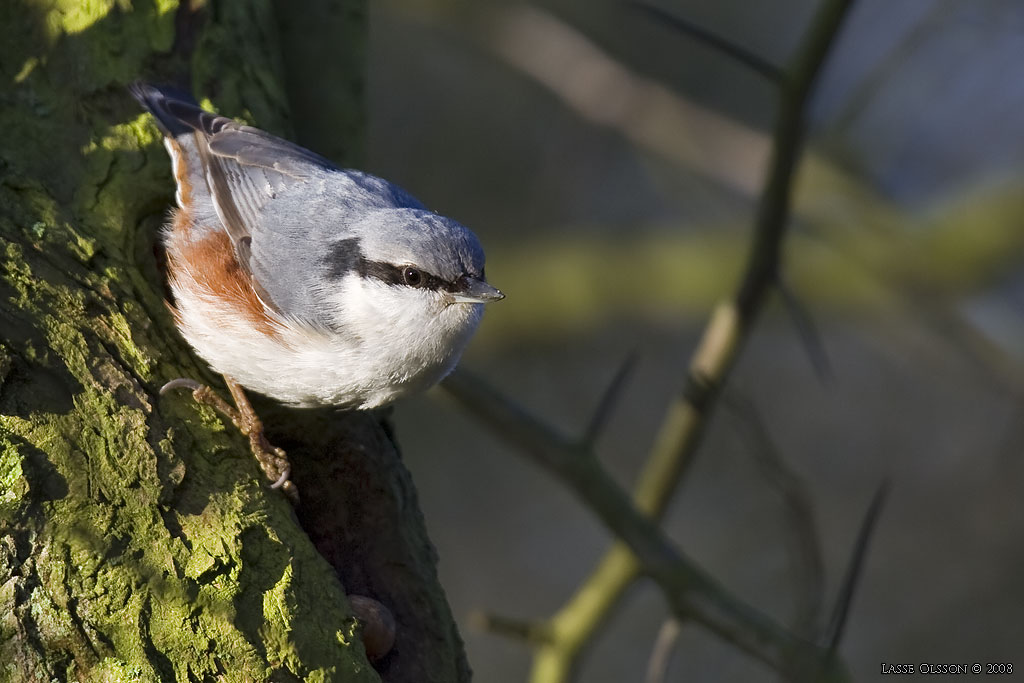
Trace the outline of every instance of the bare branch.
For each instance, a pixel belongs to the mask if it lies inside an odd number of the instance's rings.
[[[496,433],[512,443],[517,444],[526,452],[534,455],[539,462],[549,468],[572,468],[585,459],[590,459],[590,454],[579,447],[577,443],[552,426],[530,414],[526,409],[500,393],[484,380],[465,368],[458,367],[443,381],[442,386],[472,414],[476,416]]]
[[[463,369],[449,376],[444,385],[467,411],[520,447],[538,463],[560,479],[635,555],[643,572],[651,577],[662,589],[674,614],[680,617],[693,619],[735,646],[780,671],[789,671],[796,661],[802,670],[819,669],[826,653],[813,644],[800,639],[724,590],[713,578],[674,548],[653,522],[642,514],[596,459],[571,444],[551,441],[548,428]],[[841,678],[836,670],[831,675]]]
[[[643,11],[655,18],[707,45],[723,53],[768,79],[775,82],[781,81],[788,75],[776,65],[738,44],[734,43],[711,31],[682,17],[676,15],[658,6],[642,2],[633,1],[626,3],[630,6]]]
[[[607,619],[610,610],[641,571],[656,580],[676,617],[693,619],[742,650],[784,673],[798,671],[833,681],[847,678],[838,663],[820,648],[797,637],[734,598],[667,541],[653,520],[661,516],[699,443],[709,414],[745,339],[778,275],[781,247],[789,216],[792,176],[804,142],[804,108],[815,78],[852,0],[827,0],[821,7],[783,80],[778,122],[775,129],[769,176],[761,194],[747,268],[733,300],[718,305],[693,358],[684,391],[671,404],[636,487],[635,505],[584,446],[570,440],[463,371],[454,373],[444,384],[464,406],[562,480],[629,549],[616,544],[570,602],[550,620],[558,626],[567,615],[582,616],[567,632],[556,630],[556,642],[538,651],[533,681],[568,681],[583,642]],[[518,18],[532,29],[564,32],[562,27],[529,13]],[[591,581],[598,582],[616,592],[594,598]],[[592,95],[568,88],[575,101],[593,103]],[[610,113],[604,108],[593,110],[605,118]],[[524,61],[532,69],[537,59]],[[590,52],[590,45],[575,46]]]
[[[822,4],[801,46],[787,71],[790,76],[782,81],[778,116],[773,134],[773,146],[767,181],[759,200],[755,221],[755,234],[744,278],[736,295],[736,302],[746,325],[753,321],[778,272],[782,241],[788,225],[793,174],[804,143],[806,131],[804,110],[815,80],[843,20],[853,0],[831,0]]]

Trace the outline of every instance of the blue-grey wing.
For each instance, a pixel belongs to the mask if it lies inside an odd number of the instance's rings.
[[[423,208],[420,203],[401,189],[377,177],[356,171],[341,170],[324,157],[265,132],[204,110],[188,95],[174,89],[138,83],[131,85],[131,92],[155,117],[163,133],[177,143],[177,164],[181,164],[200,210],[209,205],[230,238],[239,265],[252,276],[254,288],[266,304],[291,317],[315,321],[317,310],[314,298],[319,277],[315,267],[318,250],[327,243],[345,242],[347,225],[371,208],[396,207]]]

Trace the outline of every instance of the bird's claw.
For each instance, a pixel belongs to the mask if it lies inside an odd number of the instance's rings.
[[[268,479],[273,482],[269,488],[281,490],[294,505],[299,503],[298,489],[289,479],[291,468],[284,450],[274,446],[266,439],[263,426],[240,386],[229,378],[225,377],[229,389],[235,401],[237,409],[230,405],[208,386],[188,378],[177,378],[166,383],[159,391],[160,395],[179,388],[190,389],[195,401],[212,407],[229,419],[250,440],[250,448]]]

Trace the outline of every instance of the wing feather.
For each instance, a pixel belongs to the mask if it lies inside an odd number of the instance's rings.
[[[263,213],[267,204],[281,193],[326,171],[340,171],[328,159],[258,129],[203,110],[189,94],[169,87],[135,83],[129,90],[141,104],[154,115],[163,133],[183,146],[185,161],[195,168],[187,168],[193,186],[205,187],[217,216],[230,239],[238,263],[252,280],[254,289],[264,302],[281,312],[273,296],[253,277],[253,269],[266,271],[253,262],[253,235],[268,229]]]

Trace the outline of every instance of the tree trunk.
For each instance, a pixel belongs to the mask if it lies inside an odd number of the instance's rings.
[[[158,387],[176,376],[192,377],[222,387],[179,338],[164,304],[156,234],[174,194],[169,164],[154,126],[125,92],[124,85],[139,77],[182,85],[229,113],[286,136],[290,100],[308,102],[310,53],[282,54],[297,36],[325,47],[319,56],[333,67],[361,64],[366,0],[271,4],[269,0],[245,0],[177,7],[174,1],[69,3],[11,0],[0,3],[0,425],[0,681],[376,681],[464,681],[470,679],[460,640],[435,572],[435,562],[409,478],[385,423],[375,414],[292,411],[265,405],[271,437],[288,450],[304,504],[295,510],[266,483],[238,430],[185,394],[157,398]],[[381,600],[397,620],[397,646],[373,668],[368,664],[344,588]],[[333,133],[342,141],[360,140],[360,74],[350,74],[345,83],[323,83],[335,95],[315,114],[344,124],[331,131],[313,125],[313,138]],[[317,13],[316,33],[300,20],[306,11]],[[326,152],[354,149],[346,141]]]

